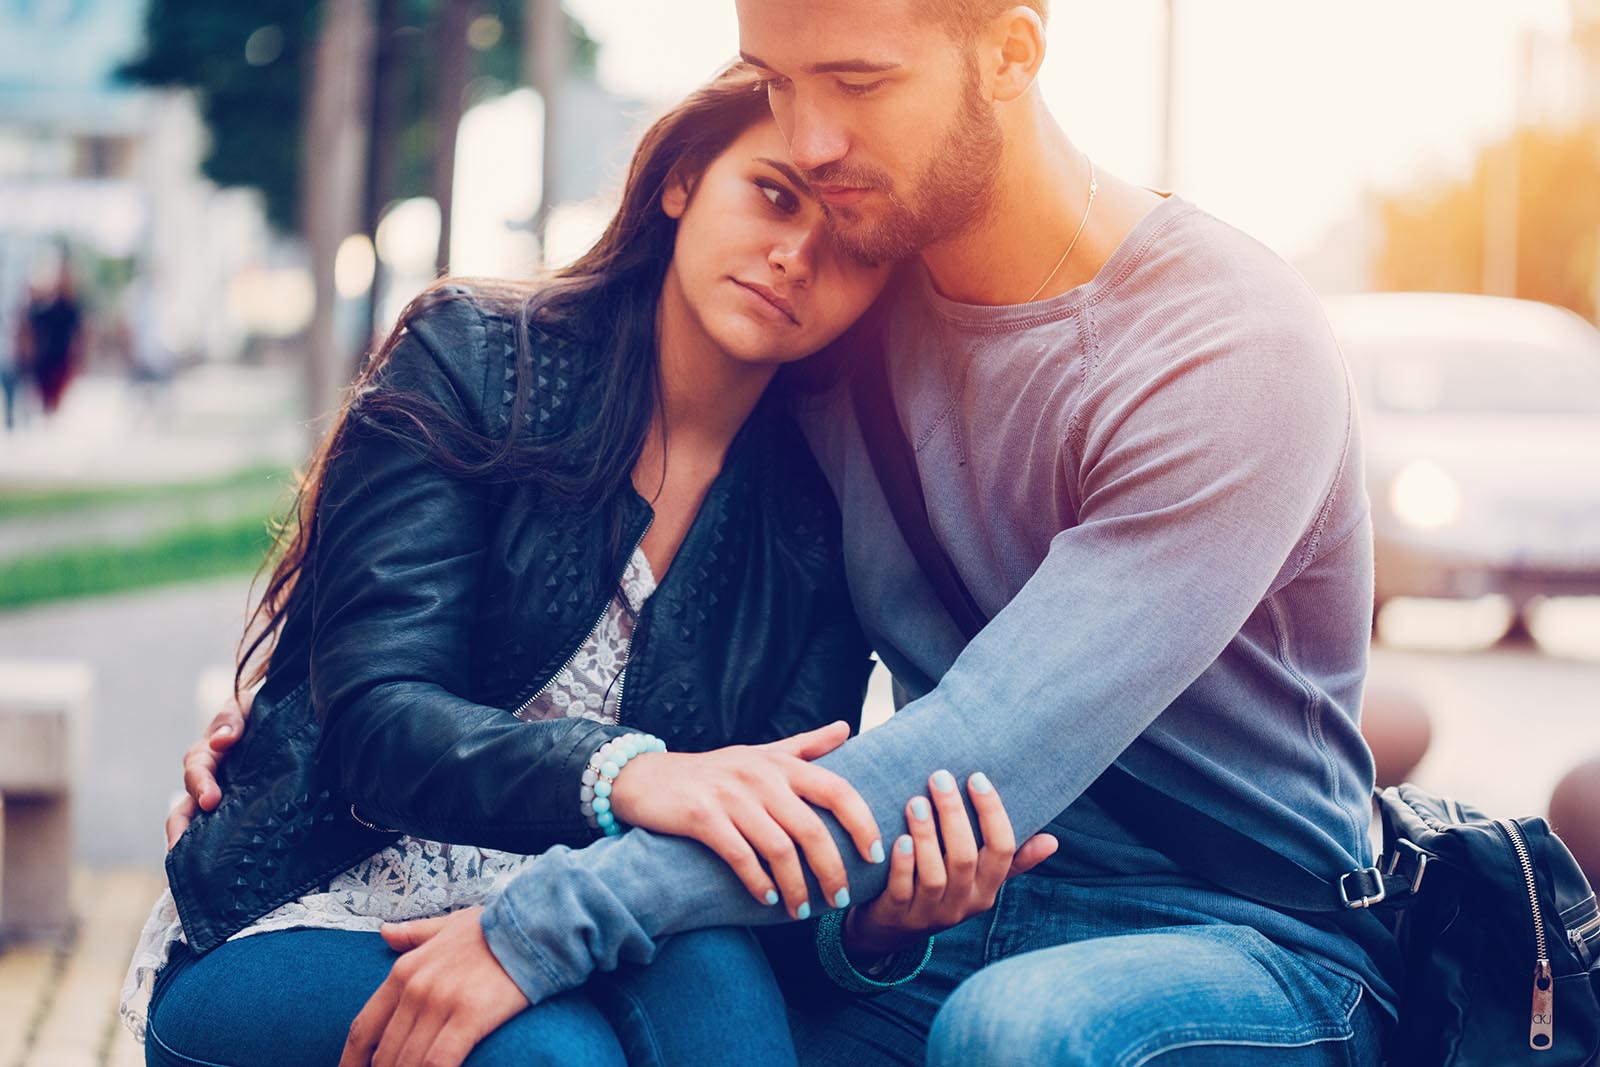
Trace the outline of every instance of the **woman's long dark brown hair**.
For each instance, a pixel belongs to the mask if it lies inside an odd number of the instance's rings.
[[[456,476],[497,481],[529,480],[568,504],[596,509],[627,483],[641,453],[660,392],[655,337],[657,301],[672,254],[678,224],[661,210],[660,195],[673,179],[692,184],[717,155],[769,111],[762,81],[750,66],[737,62],[655,122],[646,132],[632,158],[618,210],[597,242],[580,259],[540,280],[441,278],[408,303],[390,334],[358,374],[331,425],[301,475],[291,512],[275,529],[275,544],[261,570],[271,572],[241,638],[235,676],[236,691],[262,680],[314,539],[316,514],[325,478],[357,405],[365,427],[400,438],[425,452],[431,461]],[[462,298],[457,288],[485,308],[516,317],[516,389],[509,430],[498,440],[487,438],[416,395],[382,388],[379,375],[410,323],[445,301]],[[576,340],[595,353],[599,370],[595,415],[552,437],[536,440],[521,429],[533,393],[530,330],[534,327]]]

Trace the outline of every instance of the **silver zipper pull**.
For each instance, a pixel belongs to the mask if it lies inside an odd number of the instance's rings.
[[[1536,1050],[1549,1050],[1553,1044],[1553,980],[1549,960],[1542,958],[1537,961],[1534,976],[1529,1038],[1530,1047]]]

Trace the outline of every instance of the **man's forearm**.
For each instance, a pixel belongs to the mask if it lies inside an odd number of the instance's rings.
[[[486,911],[483,924],[492,950],[524,992],[535,1002],[582,983],[593,971],[651,959],[658,939],[688,929],[721,925],[752,925],[786,921],[786,911],[756,903],[721,859],[693,840],[635,830],[576,851],[559,849],[541,855]],[[948,698],[941,692],[917,702],[883,726],[855,738],[818,762],[848,779],[871,808],[886,842],[905,830],[904,807],[909,797],[929,791],[928,775],[943,767],[956,776],[965,801],[965,776],[983,769],[998,788],[1020,840],[1046,825],[1071,798],[1060,791],[1062,781],[1090,781],[1127,741],[1108,737],[1097,752],[1087,743],[1067,747],[1033,735],[1014,719],[1005,730],[987,714],[961,715],[936,705]],[[819,808],[844,857],[852,899],[859,903],[880,894],[886,882],[887,865],[864,862],[832,816]],[[808,874],[813,910],[831,907]]]

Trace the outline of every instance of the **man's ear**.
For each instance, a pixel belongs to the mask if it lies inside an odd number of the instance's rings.
[[[993,95],[997,102],[1010,102],[1022,97],[1035,83],[1044,59],[1046,49],[1044,24],[1037,10],[1027,6],[1017,6],[1002,12],[991,21],[982,38],[982,47],[995,59]]]
[[[661,194],[661,206],[664,213],[670,218],[679,220],[683,216],[692,193],[692,184],[681,171],[674,171],[669,175]]]

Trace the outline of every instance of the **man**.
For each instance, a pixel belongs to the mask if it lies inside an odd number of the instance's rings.
[[[1009,882],[994,910],[942,933],[915,983],[837,951],[837,911],[818,935],[843,985],[885,990],[872,1000],[816,997],[795,1006],[796,1045],[806,1063],[1373,1064],[1394,996],[1373,958],[1334,922],[1285,914],[1228,891],[1144,842],[1084,792],[1112,763],[1330,880],[1372,862],[1366,832],[1372,763],[1356,727],[1372,600],[1370,533],[1348,377],[1314,296],[1272,253],[1177,198],[1163,198],[1095,168],[1047,114],[1035,82],[1045,52],[1043,0],[1011,7],[985,0],[738,0],[742,54],[763,72],[796,169],[828,205],[838,239],[864,260],[918,257],[884,306],[888,373],[938,540],[990,623],[968,644],[901,537],[846,396],[812,414],[808,432],[842,505],[851,585],[862,623],[910,702],[888,722],[820,760],[855,785],[888,833],[904,824],[904,798],[984,770],[1004,797],[1020,838],[1048,825],[1062,849],[1037,872]],[[632,832],[579,851],[552,850],[486,909],[389,930],[392,945],[410,950],[352,1028],[347,1064],[425,1028],[439,1062],[453,1062],[505,1017],[624,958],[648,959],[658,938],[690,927],[783,919],[751,901],[727,868],[693,842]],[[857,902],[882,891],[885,873],[842,847]]]

